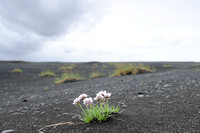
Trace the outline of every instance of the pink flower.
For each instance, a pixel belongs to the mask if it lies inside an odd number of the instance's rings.
[[[78,98],[80,101],[85,99],[86,97],[87,99],[87,95],[84,93],[85,94],[81,94]]]
[[[106,91],[100,91],[100,92],[96,94],[96,98],[93,100],[98,100],[96,101],[100,100],[104,99],[100,96],[102,96],[106,98],[110,98],[111,97],[111,93],[107,93]]]
[[[83,104],[88,105],[88,106],[93,103],[93,99],[90,97],[91,98],[86,98],[83,100]]]
[[[111,97],[111,93],[104,93],[104,97],[106,98],[110,98]]]
[[[100,95],[105,96],[103,95],[107,92],[105,91],[101,91],[95,95]]]
[[[94,99],[96,101],[103,100],[104,99],[103,95],[99,94],[98,93]]]
[[[73,104],[78,105],[76,104],[80,103],[80,99],[76,98],[75,100],[74,98]]]

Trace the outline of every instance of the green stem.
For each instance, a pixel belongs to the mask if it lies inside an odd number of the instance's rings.
[[[84,109],[83,109],[80,103],[77,104],[81,107],[81,108],[86,115],[86,113]]]
[[[90,104],[90,109],[92,109],[92,104]]]
[[[103,110],[103,107],[100,99],[100,105]]]
[[[106,106],[108,107],[108,99],[107,97],[107,102]]]

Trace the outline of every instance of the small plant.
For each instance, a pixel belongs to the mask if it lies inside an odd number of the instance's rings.
[[[195,63],[191,66],[200,66],[200,63]]]
[[[141,85],[144,84],[144,81],[141,81],[140,83]]]
[[[105,75],[101,73],[94,72],[90,74],[91,79],[92,78],[105,77]]]
[[[68,66],[64,66],[60,67],[60,70],[66,71],[67,70],[71,70],[75,68],[77,66],[74,64],[72,64]]]
[[[102,68],[107,68],[107,66],[108,65],[104,64],[103,63]]]
[[[14,68],[12,72],[15,73],[23,73],[23,71],[19,68],[15,68],[15,70]]]
[[[3,92],[4,91],[0,90],[0,94],[3,94]]]
[[[58,84],[66,83],[67,82],[80,80],[84,80],[83,76],[81,76],[81,75],[77,73],[78,74],[70,73],[65,73],[63,74],[62,74],[60,78],[58,76],[55,80],[55,83]]]
[[[97,93],[95,98],[93,99],[98,102],[97,104],[93,104],[93,100],[90,96],[88,99],[86,94],[83,94],[81,95],[73,101],[73,104],[78,105],[79,105],[83,112],[82,113],[82,117],[80,119],[86,123],[90,123],[92,121],[100,121],[98,122],[106,121],[110,116],[111,118],[112,114],[117,113],[119,112],[120,108],[116,107],[116,108],[113,106],[109,106],[108,101],[108,100],[111,96],[111,93],[107,93],[106,91],[99,91],[101,92]],[[86,105],[86,109],[83,108],[80,103],[82,100],[84,105],[85,104]]]
[[[42,72],[38,75],[40,76],[45,77],[52,77],[56,76],[55,73],[49,70]]]
[[[123,64],[121,64],[117,63],[116,66],[117,67],[114,72],[112,76],[118,76],[133,75],[138,74],[147,73],[155,71],[154,69],[148,66],[140,65],[135,65],[127,64],[129,65]]]
[[[49,89],[50,88],[46,87],[45,86],[44,91],[48,91]]]
[[[170,65],[162,65],[163,68],[172,68],[174,66]]]
[[[193,69],[199,72],[200,71],[200,67],[196,67]]]

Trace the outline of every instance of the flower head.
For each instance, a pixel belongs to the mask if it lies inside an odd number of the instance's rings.
[[[111,93],[107,93],[106,91],[100,91],[100,92],[96,94],[96,96],[94,100],[98,100],[96,101],[101,100],[104,98],[110,98],[111,97]],[[103,98],[102,99],[102,97],[103,97]]]
[[[78,105],[76,104],[80,103],[80,99],[76,98],[75,100],[74,98],[73,104]]]
[[[104,98],[104,96],[100,94],[97,94],[95,98],[93,99],[96,101],[103,100]]]
[[[107,92],[105,91],[101,91],[95,95],[100,95],[105,96],[103,95]]]
[[[87,95],[84,93],[85,94],[81,94],[78,98],[80,101],[85,99],[86,97],[87,99]]]
[[[111,97],[111,93],[105,93],[104,96],[106,98],[110,98]]]
[[[83,100],[83,104],[88,105],[88,106],[93,103],[93,99],[90,97],[91,98],[86,98]]]

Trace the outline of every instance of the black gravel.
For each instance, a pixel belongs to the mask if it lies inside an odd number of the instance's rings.
[[[39,133],[72,133],[87,132],[91,133],[98,132],[114,132],[118,133],[129,132],[164,132],[168,133],[175,132],[200,132],[200,74],[199,69],[195,69],[200,63],[186,62],[144,62],[142,63],[157,68],[157,72],[130,76],[97,78],[93,79],[88,77],[89,73],[96,71],[104,72],[107,76],[113,71],[113,67],[105,63],[94,62],[90,63],[77,63],[77,68],[73,71],[78,71],[84,75],[86,75],[86,80],[82,81],[72,82],[59,85],[54,85],[54,78],[50,77],[38,77],[39,72],[49,69],[59,75],[63,72],[59,68],[67,63],[32,63],[22,62],[18,63],[8,62],[0,62],[0,132],[8,130],[18,133],[37,133],[42,128],[48,125],[59,123],[70,122],[63,125],[52,126],[43,129]],[[109,103],[120,107],[122,112],[116,115],[106,122],[85,124],[78,119],[81,112],[80,108],[72,104],[74,98],[78,97],[80,94],[85,93],[93,97],[101,90],[113,93]],[[21,68],[24,73],[12,73],[13,68]],[[174,66],[171,68],[163,68],[162,64],[168,64]],[[108,66],[102,69],[103,64]],[[43,88],[49,88],[46,90]],[[94,64],[99,64],[94,66]]]

